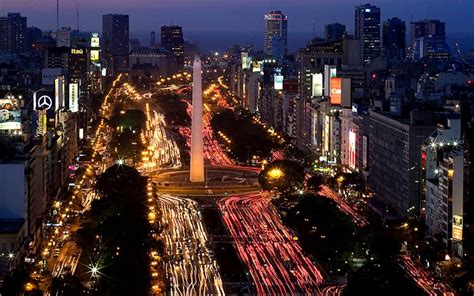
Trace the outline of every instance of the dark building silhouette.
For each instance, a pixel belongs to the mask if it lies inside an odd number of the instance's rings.
[[[171,52],[176,56],[177,66],[177,72],[184,70],[184,41],[183,36],[182,27],[178,26],[161,26],[161,47]]]
[[[381,12],[380,8],[373,6],[369,4],[363,4],[365,5],[356,6],[355,11],[355,38],[360,40],[360,44],[361,48],[362,56],[364,63],[368,63],[375,58],[380,55],[381,36],[380,29],[380,18]]]
[[[5,16],[0,18],[0,52],[14,53],[18,53],[25,52],[27,49],[26,33],[27,29],[27,17],[22,17],[20,13],[9,13]]]
[[[406,41],[406,26],[404,22],[398,18],[394,17],[389,19],[383,23],[383,46],[385,53],[385,55],[389,58],[403,59],[405,57]]]
[[[325,40],[328,41],[334,41],[342,39],[346,31],[346,26],[342,24],[338,23],[331,23],[333,24],[329,24],[325,25]]]
[[[112,14],[103,15],[102,31],[103,37],[103,48],[104,54],[107,64],[107,71],[108,75],[115,75],[122,69],[128,68],[129,42],[129,15]]]

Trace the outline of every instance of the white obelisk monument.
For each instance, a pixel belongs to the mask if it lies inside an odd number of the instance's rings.
[[[191,141],[191,151],[190,174],[190,182],[204,182],[204,167],[203,144],[203,123],[202,85],[201,62],[200,58],[196,54],[193,64],[193,84],[192,107],[192,118]]]

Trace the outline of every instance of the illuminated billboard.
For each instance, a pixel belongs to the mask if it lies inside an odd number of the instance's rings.
[[[284,78],[283,75],[274,75],[274,89],[277,90],[282,90],[283,88],[283,82]]]
[[[242,51],[241,56],[242,69],[250,69],[250,67],[252,64],[252,58],[248,56],[248,54],[247,52],[243,52]]]
[[[252,71],[255,72],[262,72],[263,70],[263,61],[253,61],[252,64]]]
[[[90,60],[93,62],[95,62],[99,61],[100,57],[100,51],[98,50],[91,50],[90,53]]]
[[[463,237],[463,216],[453,215],[452,224],[452,236],[453,240],[455,240],[462,241]]]
[[[91,43],[90,47],[93,48],[99,48],[100,46],[100,39],[98,33],[92,33],[91,42]]]
[[[62,76],[55,78],[55,109],[53,110],[57,111],[60,107],[64,107],[65,105],[65,80],[63,76]]]
[[[342,79],[340,78],[334,77],[330,79],[330,103],[333,105],[341,105],[342,95]]]
[[[337,70],[336,66],[326,65],[324,67],[324,95],[326,96],[330,96],[330,79],[336,77],[337,75]]]
[[[326,115],[325,118],[323,131],[323,135],[322,137],[324,142],[323,145],[323,150],[326,152],[330,151],[329,150],[329,141],[330,123],[330,119],[328,115]]]
[[[21,129],[21,111],[19,110],[14,110],[0,109],[0,130],[17,130]]]
[[[315,97],[319,97],[323,95],[323,75],[320,73],[316,73],[312,74],[312,96]]]
[[[79,110],[78,102],[79,96],[79,85],[76,83],[70,83],[69,86],[69,110],[72,112],[78,112]]]
[[[0,99],[0,130],[21,130],[21,111],[19,107],[19,103],[17,99],[13,98],[7,99]]]
[[[350,129],[349,132],[349,166],[351,169],[355,169],[356,165],[356,133],[352,130],[354,129]]]
[[[74,55],[80,55],[84,54],[84,49],[72,48],[71,50],[71,54]]]
[[[38,110],[37,127],[37,136],[42,136],[46,133],[47,129],[47,110],[43,109],[44,110]]]

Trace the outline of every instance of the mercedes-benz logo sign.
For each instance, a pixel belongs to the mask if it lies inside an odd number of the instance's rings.
[[[49,110],[52,106],[53,102],[51,98],[52,97],[50,97],[46,95],[42,95],[37,101],[37,107],[45,110]]]

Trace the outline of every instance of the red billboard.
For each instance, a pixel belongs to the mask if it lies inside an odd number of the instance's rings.
[[[341,105],[342,95],[342,79],[337,77],[332,77],[330,83],[330,103],[333,105]]]

